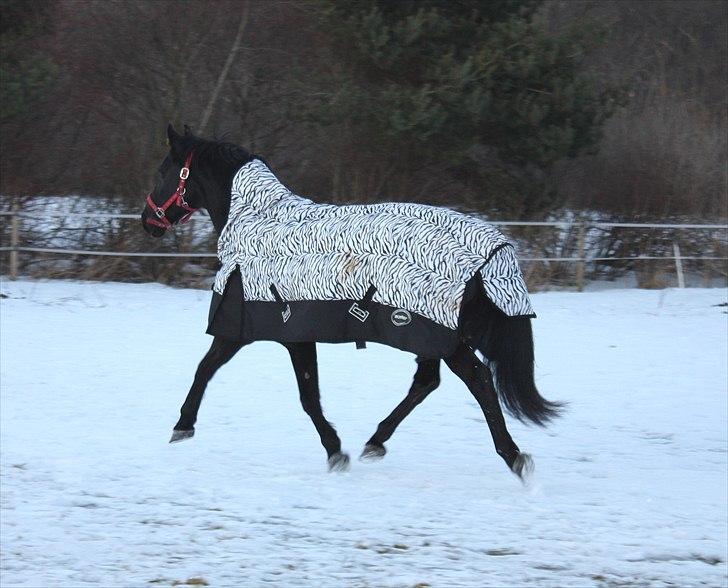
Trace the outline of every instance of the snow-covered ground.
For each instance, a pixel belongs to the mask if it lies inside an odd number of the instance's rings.
[[[440,387],[406,420],[388,444],[389,454],[378,464],[353,462],[349,474],[329,474],[314,428],[300,407],[293,374],[284,348],[261,342],[242,350],[214,379],[203,403],[195,439],[174,446],[166,443],[197,364],[212,339],[203,333],[210,293],[152,285],[4,281],[0,306],[1,446],[1,586],[167,586],[186,582],[222,586],[436,586],[725,586],[727,582],[727,322],[725,289],[534,294],[538,383],[546,397],[571,402],[566,416],[546,430],[509,420],[512,436],[536,461],[535,483],[525,489],[495,454],[481,412],[463,385],[447,372]],[[324,408],[353,457],[407,390],[415,367],[411,355],[375,345],[357,352],[352,345],[321,345],[319,355]]]

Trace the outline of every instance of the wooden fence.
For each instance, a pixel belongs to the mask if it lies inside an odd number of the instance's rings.
[[[726,231],[725,238],[728,242],[728,224],[680,224],[593,222],[584,219],[571,221],[487,221],[492,225],[508,227],[555,227],[567,230],[576,230],[577,238],[577,255],[568,257],[518,257],[522,261],[563,262],[576,264],[575,271],[575,288],[581,292],[584,285],[585,266],[589,262],[619,261],[670,260],[674,263],[678,286],[685,287],[683,261],[692,260],[719,260],[728,261],[727,257],[709,256],[682,256],[678,240],[673,241],[672,255],[662,256],[641,255],[629,257],[591,257],[586,254],[586,239],[587,231],[592,228],[671,229],[677,231],[690,230],[697,231],[712,230]],[[18,275],[18,257],[20,253],[32,254],[36,253],[74,256],[153,257],[216,258],[216,252],[149,252],[105,251],[26,246],[19,246],[22,218],[32,218],[37,220],[38,216],[22,212],[16,203],[10,211],[0,211],[0,217],[10,218],[10,245],[0,247],[0,252],[9,252],[9,276],[13,281]],[[121,219],[130,219],[139,220],[139,214],[77,213],[51,213],[43,215],[43,219],[58,218],[86,218],[98,220]],[[197,221],[208,219],[204,216],[192,218]]]

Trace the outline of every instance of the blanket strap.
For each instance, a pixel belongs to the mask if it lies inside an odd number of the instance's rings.
[[[290,305],[284,301],[275,285],[271,284],[269,288],[274,297],[276,301],[280,306],[282,310],[281,311],[282,319],[285,324],[290,317],[291,313]]]
[[[355,302],[349,309],[349,313],[363,323],[366,321],[370,314],[368,308],[376,291],[376,288],[371,283],[363,298],[359,302]],[[356,349],[362,349],[366,348],[366,341],[356,341]]]

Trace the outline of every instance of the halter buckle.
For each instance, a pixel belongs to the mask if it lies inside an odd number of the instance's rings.
[[[156,208],[154,211],[156,216],[161,219],[162,218],[165,216],[165,211],[161,208]]]
[[[184,180],[188,178],[189,177],[189,173],[190,171],[188,167],[182,167],[179,175],[180,179]]]

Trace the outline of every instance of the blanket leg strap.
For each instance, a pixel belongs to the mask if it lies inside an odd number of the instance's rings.
[[[373,298],[373,296],[377,288],[370,284],[368,289],[364,296],[359,302],[355,302],[349,309],[349,313],[363,323],[368,319],[370,313],[369,313],[368,308]],[[359,341],[356,341],[356,349],[366,349],[366,343],[363,339]]]

